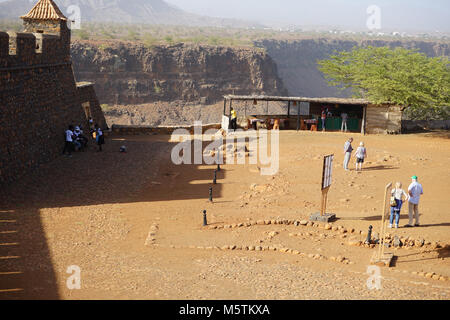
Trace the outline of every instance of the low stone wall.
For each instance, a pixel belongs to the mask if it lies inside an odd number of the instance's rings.
[[[172,126],[156,127],[148,126],[126,125],[118,125],[114,124],[112,127],[112,132],[115,133],[125,135],[146,135],[150,134],[171,135],[176,129],[184,129],[188,131],[192,134],[194,133],[194,126]],[[202,126],[202,133],[204,133],[210,129],[215,129],[219,130],[221,128],[221,124],[217,123],[212,124],[207,124]]]
[[[450,128],[450,120],[402,120],[402,131],[403,133],[423,131],[432,130],[449,130]]]

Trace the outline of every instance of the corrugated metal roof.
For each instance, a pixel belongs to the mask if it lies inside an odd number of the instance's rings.
[[[364,105],[370,104],[370,102],[364,99],[358,99],[336,98],[331,97],[323,98],[296,97],[265,96],[257,96],[259,95],[251,96],[227,95],[223,97],[226,100],[239,100],[244,101],[248,100],[267,101],[277,101],[288,102],[286,101],[307,102],[326,103],[341,104]]]
[[[29,13],[20,17],[23,19],[50,20],[67,20],[67,19],[60,10],[53,0],[39,0],[37,4],[31,9]]]

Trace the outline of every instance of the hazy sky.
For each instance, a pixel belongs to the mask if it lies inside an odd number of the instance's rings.
[[[217,17],[244,19],[263,22],[267,21],[301,25],[338,25],[361,29],[366,28],[366,22],[369,16],[366,11],[370,5],[377,5],[381,10],[381,25],[382,29],[416,30],[443,31],[450,32],[450,0],[165,0],[180,8],[193,13]]]

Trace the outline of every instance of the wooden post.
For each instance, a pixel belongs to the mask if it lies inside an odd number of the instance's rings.
[[[224,104],[223,115],[226,115],[226,100],[224,97]]]
[[[287,116],[288,114],[288,119],[290,115],[290,109],[291,101],[288,101],[288,112]]]
[[[322,190],[322,201],[321,210],[321,214],[323,217],[326,213],[327,196],[328,195],[329,187],[327,188]]]
[[[361,132],[364,136],[366,133],[366,115],[367,105],[363,107],[363,115],[361,128]]]
[[[300,127],[300,102],[297,102],[297,131],[299,131]]]
[[[392,186],[392,182],[391,182],[385,187],[384,200],[384,201],[382,213],[382,218],[380,232],[378,256],[379,261],[384,255],[384,235],[386,227],[385,225],[385,221],[387,204],[388,191],[391,186]]]

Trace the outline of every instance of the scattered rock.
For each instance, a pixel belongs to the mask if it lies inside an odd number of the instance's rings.
[[[349,242],[348,240],[348,245],[353,246],[359,246],[361,245],[361,241],[357,240],[350,240]]]
[[[300,223],[300,225],[306,226],[308,223],[309,222],[305,220],[301,220]]]
[[[430,273],[426,273],[425,276],[426,278],[430,278],[431,279],[435,274],[431,272]]]
[[[268,235],[271,237],[274,237],[279,234],[278,233],[277,231],[271,231],[271,233],[270,231]]]
[[[328,223],[326,225],[325,223],[324,229],[327,230],[331,230],[332,229],[332,225]]]
[[[424,244],[424,240],[422,239],[420,240],[415,240],[415,246],[420,247],[422,247]]]
[[[395,236],[393,242],[393,246],[396,247],[401,247],[402,245],[402,243],[398,236]]]

